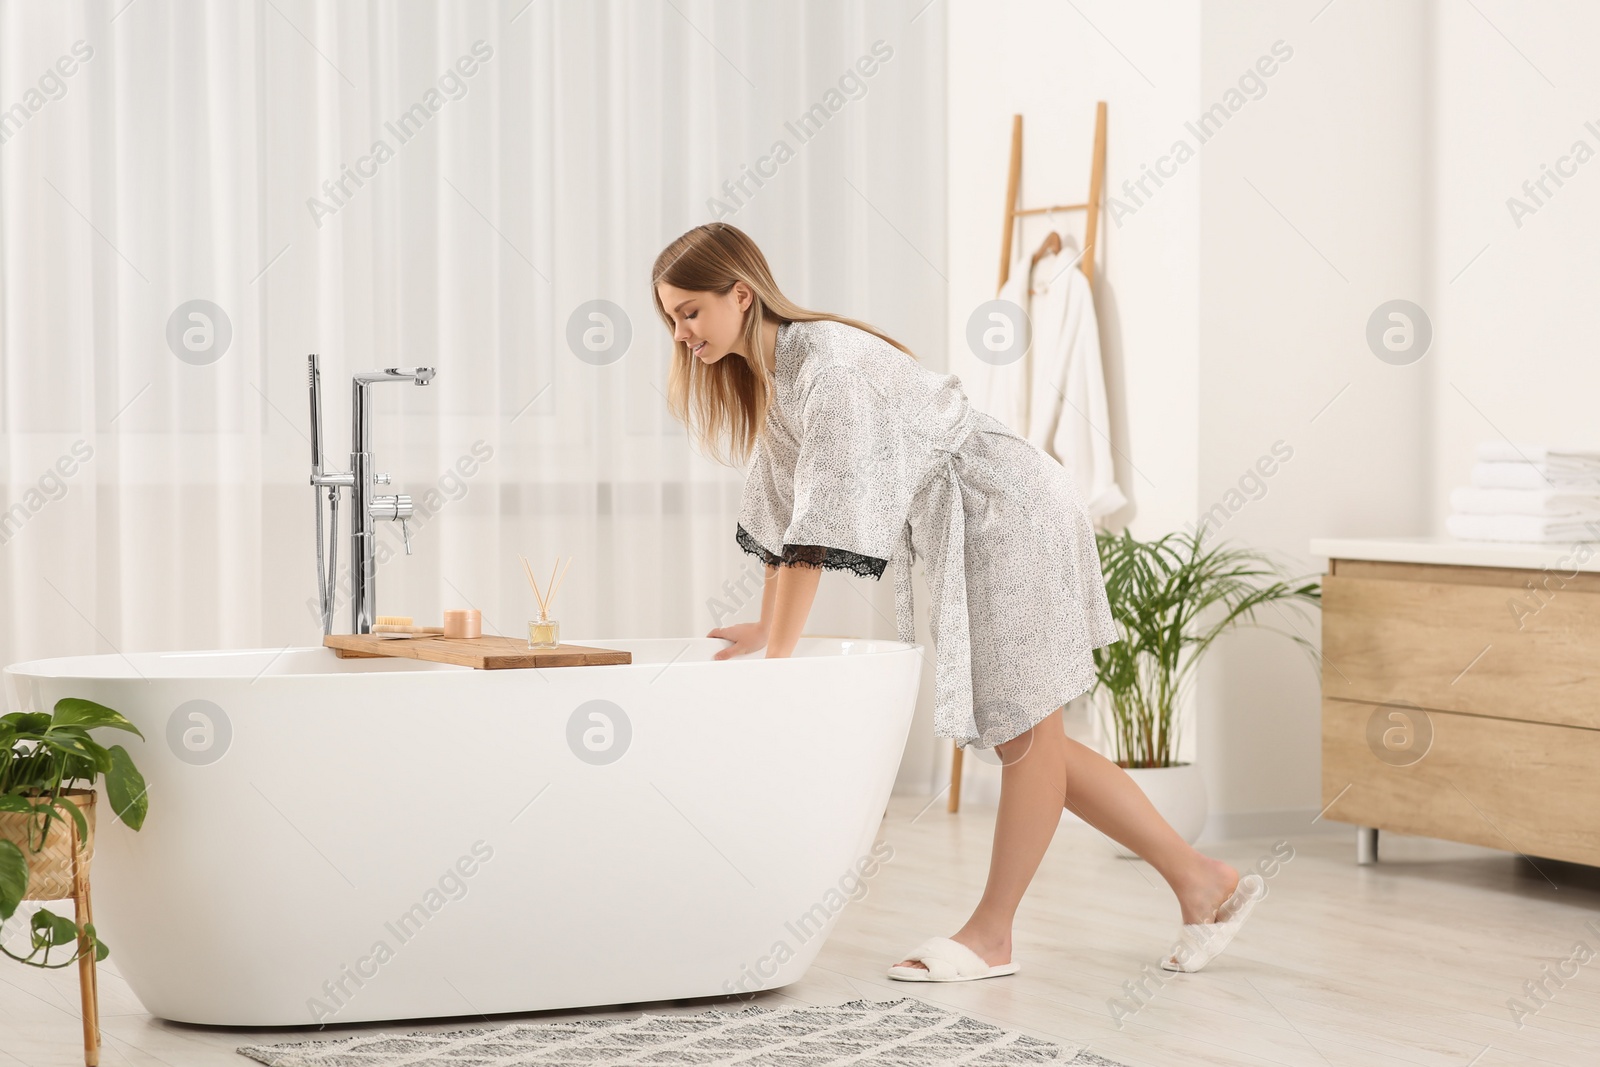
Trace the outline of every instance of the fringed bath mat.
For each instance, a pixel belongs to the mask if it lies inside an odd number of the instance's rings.
[[[753,1005],[732,1013],[715,1010],[693,1015],[644,1015],[631,1019],[591,1019],[444,1032],[372,1033],[345,1039],[240,1047],[236,1051],[271,1067],[508,1067],[515,1064],[560,1067],[635,1065],[654,1067],[828,1067],[837,1063],[859,1067],[939,1067],[950,1064],[996,1067],[1043,1064],[1113,1067],[1123,1066],[1080,1049],[1069,1049],[947,1011],[913,998],[889,1002],[852,1001],[838,1006],[797,1007],[772,1010]]]

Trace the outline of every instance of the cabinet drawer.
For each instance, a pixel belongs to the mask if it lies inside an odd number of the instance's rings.
[[[1533,855],[1600,866],[1600,782],[1594,771],[1600,760],[1600,731],[1434,711],[1422,712],[1419,725],[1432,736],[1425,748],[1415,744],[1408,753],[1369,743],[1369,736],[1397,723],[1383,717],[1373,731],[1374,712],[1385,717],[1390,709],[1375,704],[1324,698],[1322,704],[1322,805],[1330,805],[1323,818],[1410,834],[1442,838]]]
[[[1370,702],[1403,701],[1426,708],[1600,729],[1600,592],[1570,587],[1534,598],[1524,585],[1470,583],[1455,575],[1440,581],[1333,576],[1323,578],[1323,694],[1329,697]]]

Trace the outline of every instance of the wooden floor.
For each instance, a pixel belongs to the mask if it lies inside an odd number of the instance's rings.
[[[1203,850],[1244,869],[1294,850],[1267,880],[1269,891],[1228,951],[1199,974],[1168,974],[1155,965],[1178,931],[1179,913],[1170,892],[1146,863],[1118,858],[1096,830],[1064,822],[1019,915],[1016,944],[1018,975],[972,983],[912,984],[887,980],[883,970],[926,937],[954,933],[979,897],[987,867],[994,811],[970,807],[957,816],[912,797],[895,797],[881,831],[895,853],[848,909],[805,980],[754,1000],[771,1007],[913,997],[1127,1064],[1345,1067],[1600,1064],[1600,870],[1428,840],[1382,835],[1379,865],[1359,868],[1354,861],[1354,830],[1319,823],[1298,834],[1204,845]],[[232,1050],[239,1045],[308,1039],[308,1032],[223,1030],[169,1024],[150,1018],[116,975],[115,956],[102,967],[104,1065],[199,1067],[250,1064]],[[0,959],[0,1066],[61,1067],[82,1063],[74,971],[43,974]],[[632,1006],[628,1011],[577,1013],[591,1016],[698,1011],[741,1003],[726,998]],[[1513,997],[1536,1009],[1517,1024],[1507,1003]],[[1545,980],[1542,1006],[1524,994],[1529,980]],[[498,1016],[495,1021],[553,1021],[568,1015]],[[411,1024],[387,1029],[461,1028],[460,1018],[433,1027]],[[1142,982],[1146,991],[1132,998],[1123,984]],[[323,1031],[318,1037],[348,1036],[352,1029]]]

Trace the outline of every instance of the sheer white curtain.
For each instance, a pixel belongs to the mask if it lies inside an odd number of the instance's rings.
[[[348,468],[350,372],[377,366],[435,365],[433,384],[375,386],[377,466],[418,503],[408,557],[397,524],[382,522],[377,611],[435,621],[444,607],[479,606],[488,632],[520,633],[535,606],[516,554],[548,573],[557,556],[575,556],[556,602],[565,637],[694,635],[757,612],[733,530],[743,473],[699,455],[664,406],[669,340],[650,303],[649,270],[657,251],[685,229],[721,216],[755,236],[792,299],[877,323],[944,369],[943,5],[855,0],[754,5],[730,0],[398,4],[292,0],[201,4],[116,0],[106,3],[0,3],[0,597],[0,661],[96,652],[317,644],[306,353],[322,355],[327,463]],[[891,587],[829,574],[811,629],[893,636]],[[568,342],[581,327],[613,332],[610,352]],[[588,319],[588,302],[604,300],[623,315]],[[350,628],[343,601],[334,628]]]

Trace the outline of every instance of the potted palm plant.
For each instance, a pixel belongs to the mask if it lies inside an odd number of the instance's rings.
[[[1177,715],[1201,657],[1219,637],[1239,624],[1259,625],[1257,609],[1282,605],[1298,611],[1321,602],[1319,581],[1289,578],[1265,554],[1220,543],[1207,548],[1203,526],[1199,532],[1172,532],[1152,541],[1140,541],[1128,534],[1096,533],[1103,577],[1120,640],[1094,650],[1098,678],[1090,694],[1104,700],[1115,748],[1114,761],[1128,770],[1165,819],[1191,844],[1201,835],[1207,815],[1206,793],[1198,766],[1175,759],[1178,746]],[[1282,632],[1315,656],[1314,646],[1298,633]]]
[[[102,776],[113,815],[134,831],[142,827],[148,804],[144,779],[122,745],[104,747],[89,732],[103,727],[143,735],[121,713],[86,699],[62,698],[50,713],[20,712],[0,716],[0,953],[37,968],[59,968],[78,963],[83,1009],[85,1064],[98,1063],[99,1037],[95,964],[110,952],[93,927],[88,871],[94,843],[95,784]],[[24,900],[48,901],[72,899],[75,913],[70,919],[40,908],[30,918],[27,953],[13,952],[6,944],[3,927]]]

